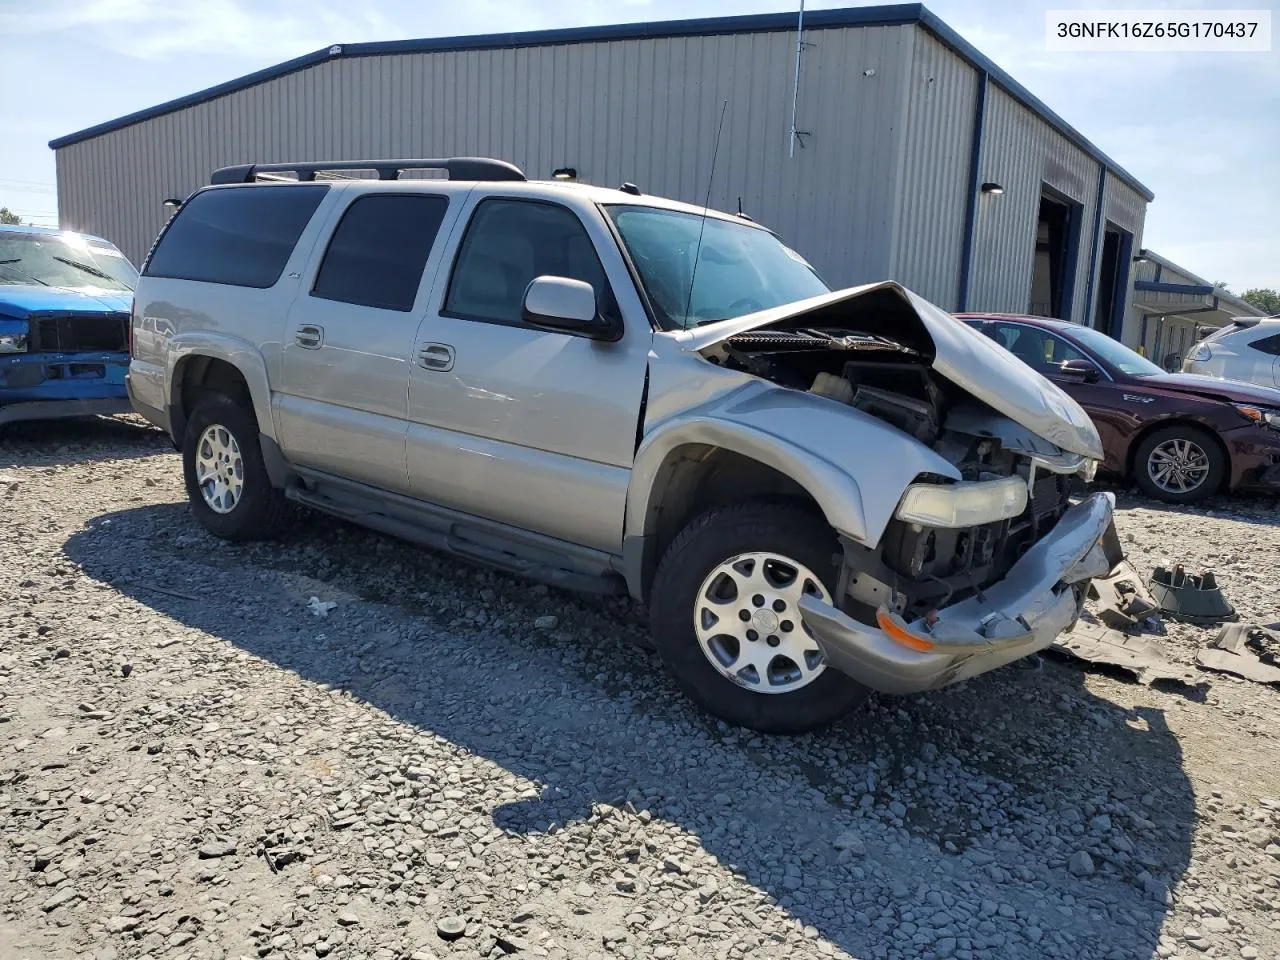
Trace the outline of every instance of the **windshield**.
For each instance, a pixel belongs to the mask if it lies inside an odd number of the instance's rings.
[[[642,283],[665,329],[682,329],[734,317],[830,292],[808,263],[769,232],[761,228],[683,212],[649,207],[617,205],[607,208],[638,271]]]
[[[1093,329],[1080,326],[1071,327],[1071,335],[1089,350],[1127,375],[1143,377],[1141,376],[1163,375],[1165,371],[1155,364],[1105,334]]]
[[[118,249],[104,241],[89,239],[74,233],[49,234],[12,231],[0,231],[0,284],[35,284],[47,286],[130,291],[136,287],[138,273]]]

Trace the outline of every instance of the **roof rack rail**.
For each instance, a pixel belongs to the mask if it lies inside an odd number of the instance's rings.
[[[403,170],[424,169],[445,170],[450,180],[505,181],[522,181],[526,179],[524,173],[513,164],[492,158],[468,157],[453,158],[358,160],[289,163],[245,164],[223,167],[214,171],[210,180],[212,185],[252,183],[262,174],[294,173],[301,182],[313,181],[318,173],[324,171],[357,170],[375,170],[379,180],[398,180]]]

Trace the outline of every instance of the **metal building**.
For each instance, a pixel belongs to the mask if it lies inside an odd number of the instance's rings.
[[[1149,359],[1168,370],[1177,371],[1198,340],[1236,318],[1265,317],[1266,312],[1150,250],[1142,249],[1136,258],[1133,298],[1126,327],[1126,343],[1144,353]]]
[[[582,180],[611,186],[630,180],[646,191],[700,203],[743,211],[777,231],[836,286],[887,278],[897,279],[945,308],[1041,313],[1087,322],[1119,336],[1131,290],[1132,253],[1140,248],[1148,190],[923,6],[909,4],[810,12],[799,23],[795,13],[337,46],[54,140],[61,225],[105,235],[140,261],[166,218],[163,200],[185,196],[207,182],[214,167],[249,161],[483,155],[512,160],[534,178],[571,167]],[[724,100],[728,101],[714,172],[711,163]]]

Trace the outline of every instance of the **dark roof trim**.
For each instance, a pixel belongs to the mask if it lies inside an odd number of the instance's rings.
[[[780,13],[623,24],[523,32],[348,44],[317,51],[218,85],[57,138],[48,144],[55,150],[273,80],[332,59],[340,58],[555,45],[606,41],[788,31],[795,29],[796,14]],[[1149,201],[1154,194],[919,2],[889,5],[805,11],[805,29],[921,24],[977,69],[989,73],[990,78]]]
[[[1134,289],[1139,291],[1198,296],[1213,294],[1216,288],[1211,285],[1188,284],[1165,282],[1135,280]]]

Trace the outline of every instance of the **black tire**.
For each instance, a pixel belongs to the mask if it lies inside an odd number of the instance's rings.
[[[232,541],[244,541],[269,538],[279,531],[287,515],[287,502],[282,491],[272,486],[263,460],[259,439],[260,432],[254,413],[224,394],[209,393],[198,402],[186,425],[182,446],[184,480],[192,511],[202,526],[217,537]],[[198,449],[206,430],[215,425],[222,427],[233,437],[240,453],[243,486],[240,497],[225,514],[215,510],[207,503],[199,485],[196,466]]]
[[[730,558],[749,552],[772,552],[807,566],[833,596],[838,573],[836,558],[840,549],[835,535],[823,519],[800,506],[780,502],[748,501],[711,510],[697,518],[676,537],[661,560],[650,591],[651,630],[658,652],[687,696],[712,714],[732,724],[767,733],[796,733],[827,725],[849,713],[867,697],[868,689],[830,667],[802,688],[790,692],[770,694],[749,690],[716,670],[698,642],[693,622],[698,591],[715,567]]]
[[[1168,503],[1187,504],[1202,500],[1218,491],[1227,472],[1227,458],[1215,437],[1206,431],[1189,425],[1178,424],[1153,431],[1141,441],[1135,451],[1133,461],[1133,478],[1141,490],[1150,496]],[[1203,452],[1208,462],[1208,469],[1200,483],[1184,492],[1167,489],[1156,482],[1150,474],[1148,463],[1154,450],[1172,441],[1187,441]]]

